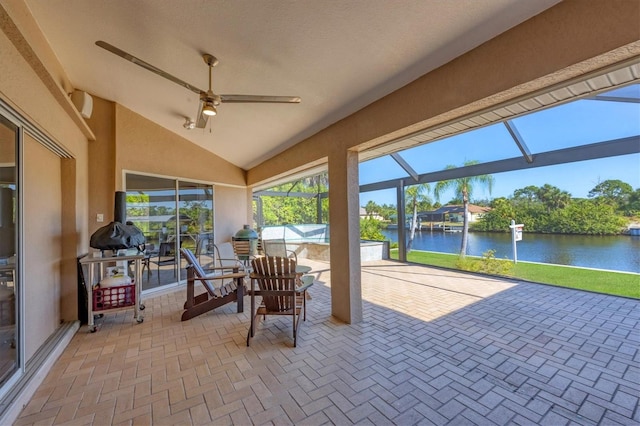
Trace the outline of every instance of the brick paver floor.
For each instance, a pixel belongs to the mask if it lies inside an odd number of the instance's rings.
[[[180,319],[184,290],[146,299],[145,322],[137,325],[128,311],[106,315],[98,332],[90,335],[83,326],[23,411],[16,424],[305,424],[399,424],[459,424],[628,425],[640,423],[638,403],[640,385],[639,362],[639,301],[541,285],[481,277],[414,265],[384,262],[362,265],[363,322],[351,326],[330,317],[330,268],[325,263],[302,261],[313,266],[317,280],[311,291],[307,321],[301,327],[297,348],[292,347],[290,318],[270,317],[260,325],[249,349],[245,343],[249,322],[248,299],[241,315],[230,305],[183,323]]]

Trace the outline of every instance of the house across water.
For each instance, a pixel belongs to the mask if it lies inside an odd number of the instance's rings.
[[[449,231],[454,230],[453,228],[462,227],[464,214],[464,209],[463,205],[445,205],[435,210],[417,213],[419,227],[417,228],[421,230],[425,229]],[[468,209],[468,217],[469,223],[475,222],[483,217],[485,213],[491,210],[492,208],[469,204]]]

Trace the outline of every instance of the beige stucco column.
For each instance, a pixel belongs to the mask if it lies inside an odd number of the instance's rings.
[[[347,323],[356,323],[362,320],[361,270],[360,251],[358,156],[357,152],[342,149],[332,149],[328,159],[329,183],[329,205],[331,284],[332,314],[338,319]]]

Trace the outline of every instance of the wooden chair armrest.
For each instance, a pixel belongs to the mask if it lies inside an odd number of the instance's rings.
[[[226,279],[231,278],[235,279],[238,278],[242,278],[246,277],[246,273],[242,272],[235,272],[237,273],[225,274],[218,276],[214,276],[213,280],[214,279]]]
[[[188,278],[188,280],[199,281],[217,280],[226,279],[230,279],[243,278],[247,275],[243,272],[239,272],[235,273],[215,275],[206,276],[201,278],[200,277],[196,277]]]
[[[240,265],[239,266],[235,266],[215,267],[211,267],[203,268],[203,270],[206,274],[209,271],[214,271],[233,270],[235,274],[237,272],[241,269],[243,269]]]

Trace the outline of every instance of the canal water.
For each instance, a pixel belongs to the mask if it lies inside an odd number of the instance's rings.
[[[600,236],[531,234],[524,232],[522,241],[517,242],[517,252],[518,260],[553,264],[566,265],[640,273],[640,236]],[[511,234],[487,233],[470,233],[468,243],[468,255],[480,256],[489,249],[496,250],[495,257],[513,259]],[[416,233],[413,244],[413,249],[446,253],[459,253],[462,234],[461,232],[438,232],[422,231]],[[382,233],[393,242],[397,242],[397,230],[386,230]]]

